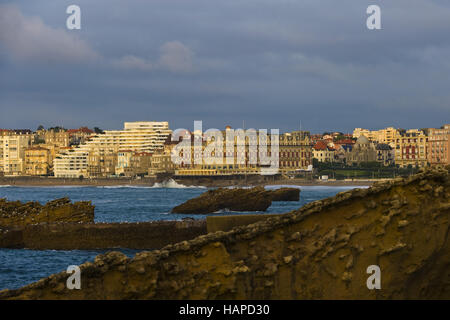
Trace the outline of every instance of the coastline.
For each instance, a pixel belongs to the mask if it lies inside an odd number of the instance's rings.
[[[219,179],[199,177],[181,178],[175,178],[169,182],[147,177],[139,179],[123,178],[107,178],[85,179],[44,177],[0,177],[0,186],[35,187],[62,187],[66,186],[79,187],[112,186],[159,187],[177,187],[177,185],[207,187],[250,186],[288,185],[303,186],[327,186],[331,187],[360,186],[371,186],[374,182],[387,180],[386,179],[376,180],[353,180],[349,181],[345,180],[328,181],[297,179],[250,179],[246,180],[242,179]]]

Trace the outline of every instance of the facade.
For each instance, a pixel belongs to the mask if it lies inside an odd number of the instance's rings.
[[[415,167],[422,167],[427,166],[428,161],[427,157],[428,153],[427,151],[428,145],[428,137],[423,130],[412,129],[402,132],[398,132],[396,136],[395,155],[395,164],[401,167],[406,167],[410,166]]]
[[[88,167],[86,173],[86,177],[107,177],[115,175],[115,171],[117,164],[117,156],[118,150],[116,146],[111,149],[98,149],[96,148],[89,151],[88,156]],[[80,175],[84,176],[83,174]]]
[[[300,170],[306,170],[312,163],[313,154],[310,137],[310,133],[307,131],[294,131],[280,135],[279,146],[279,168],[281,173],[294,172]]]
[[[25,175],[33,175],[31,176],[40,175],[46,175],[50,173],[51,154],[49,149],[39,146],[36,146],[25,149]]]
[[[377,155],[377,159],[376,161],[381,163],[385,166],[389,166],[394,164],[395,162],[395,156],[394,149],[388,144],[377,144],[376,147]]]
[[[24,130],[2,130],[0,133],[0,171],[5,175],[20,175],[24,173],[25,167],[25,151],[31,144],[33,137],[30,131]]]
[[[142,152],[153,153],[163,148],[164,143],[171,131],[167,122],[125,122],[123,130],[111,131],[106,131],[102,134],[94,134],[83,144],[76,146],[69,150],[58,155],[54,161],[54,172],[56,177],[78,177],[82,176],[89,177],[106,176],[115,174],[115,169],[118,161],[117,156],[118,152],[125,150],[130,150],[136,152]]]
[[[115,170],[115,174],[129,177],[133,177],[139,175],[146,175],[151,167],[152,153],[142,152],[141,153],[128,150],[118,152],[117,160],[117,164]]]
[[[353,147],[351,151],[346,154],[346,164],[351,165],[355,164],[357,165],[368,162],[373,162],[377,161],[377,153],[375,143],[371,141],[362,134],[357,140]]]
[[[68,147],[69,145],[69,133],[64,129],[54,130],[56,129],[50,129],[52,130],[45,131],[43,135],[43,139],[45,140],[45,144],[54,145],[61,148],[62,147]]]
[[[164,144],[164,148],[155,154],[151,158],[150,167],[148,171],[148,175],[153,176],[166,173],[170,174],[174,174],[176,169],[178,168],[173,162],[171,158],[172,150],[176,146],[178,142],[171,142],[171,136],[169,136]]]
[[[442,128],[438,129],[432,128],[428,130],[427,160],[430,165],[450,165],[450,124],[445,124]]]

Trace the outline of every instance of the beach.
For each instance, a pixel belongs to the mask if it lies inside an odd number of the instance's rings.
[[[138,179],[124,177],[84,179],[68,178],[42,177],[19,176],[17,177],[0,177],[0,186],[16,186],[25,187],[29,186],[40,187],[63,186],[154,186],[169,187],[174,184],[178,184],[186,186],[220,187],[233,186],[289,185],[304,186],[369,186],[378,181],[383,181],[378,179],[368,180],[316,180],[272,178],[257,176],[242,178],[227,178],[195,177],[169,178],[162,181],[158,179],[150,177],[146,177]]]

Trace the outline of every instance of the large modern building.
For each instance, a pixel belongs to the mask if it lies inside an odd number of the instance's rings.
[[[123,130],[111,131],[106,131],[102,134],[97,134],[93,135],[85,142],[58,155],[54,161],[54,171],[55,177],[77,178],[81,176],[88,177],[108,176],[114,174],[114,170],[110,168],[116,168],[118,152],[125,150],[129,150],[137,152],[142,152],[153,153],[158,150],[163,148],[164,142],[171,132],[168,122],[125,122]]]

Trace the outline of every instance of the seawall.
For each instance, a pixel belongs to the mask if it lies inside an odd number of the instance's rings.
[[[26,226],[0,230],[0,247],[5,248],[23,248],[43,250],[45,249],[62,250],[85,249],[125,248],[138,249],[157,249],[170,244],[192,239],[198,236],[206,233],[206,222],[203,220],[187,221],[167,221],[132,223],[93,223],[85,224],[71,223],[30,225]]]

